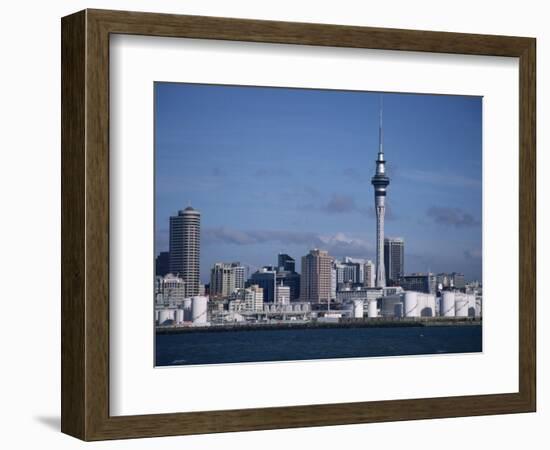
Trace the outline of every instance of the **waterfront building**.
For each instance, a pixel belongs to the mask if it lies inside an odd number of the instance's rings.
[[[415,274],[405,275],[399,279],[398,284],[406,291],[415,291],[422,292],[430,294],[436,294],[436,276],[432,273],[413,273]]]
[[[229,263],[220,263],[215,264],[211,270],[210,287],[210,294],[212,297],[221,298],[229,296],[235,289],[243,289],[245,286],[244,275],[245,277],[245,268],[237,262]]]
[[[439,290],[451,288],[462,290],[466,288],[466,286],[464,274],[455,272],[450,273],[441,273],[437,274],[436,279],[437,286]]]
[[[170,273],[162,277],[158,275],[155,279],[155,296],[157,304],[168,305],[172,306],[183,303],[183,301],[186,296],[186,282],[180,277],[178,277]]]
[[[276,303],[278,304],[285,305],[290,303],[290,289],[288,286],[284,286],[281,282],[281,284],[277,284],[276,289]]]
[[[183,210],[179,211],[177,216],[170,217],[169,256],[169,267],[171,273],[180,277],[185,281],[186,291],[186,296],[198,296],[199,292],[200,266],[200,212],[189,206]]]
[[[374,264],[369,260],[346,257],[342,262],[336,262],[334,265],[336,272],[336,280],[337,286],[350,285],[362,285],[370,287],[374,287],[374,280],[375,276],[374,269]]]
[[[295,270],[295,260],[287,254],[280,253],[278,256],[277,265],[276,284],[278,285],[282,284],[290,288],[290,301],[296,301],[299,299],[300,291],[300,275]]]
[[[326,251],[315,249],[310,251],[308,255],[302,257],[302,266],[300,298],[301,302],[322,303],[326,303],[330,301],[331,295],[331,273],[332,259]]]
[[[334,261],[331,267],[331,297],[330,295],[331,300],[336,300],[337,288],[337,279],[336,262]]]
[[[235,282],[235,288],[237,289],[241,289],[245,287],[245,284],[247,272],[246,268],[243,266],[238,262],[235,262],[231,264],[234,272]]]
[[[272,266],[266,266],[253,273],[248,281],[249,286],[253,285],[257,285],[263,289],[263,302],[275,302],[275,297],[277,273],[276,269]]]
[[[465,281],[465,277],[463,273],[452,272],[451,274],[453,285],[455,289],[461,289],[459,290],[465,289],[465,285],[466,285]]]
[[[155,263],[155,275],[163,277],[170,272],[169,257],[170,259],[169,252],[160,252],[156,258]]]
[[[374,263],[370,260],[367,260],[364,264],[364,286],[370,288],[375,287],[375,280],[376,276],[375,267]]]
[[[276,274],[276,284],[279,285],[282,283],[285,286],[289,287],[290,291],[290,301],[298,301],[300,294],[300,274],[295,272],[285,271],[286,270],[281,271],[279,266],[279,269]]]
[[[384,258],[386,281],[391,285],[396,284],[400,278],[404,275],[404,238],[384,238]]]
[[[374,188],[374,192],[376,219],[376,287],[386,287],[386,278],[384,262],[384,230],[385,208],[386,191],[387,187],[390,183],[390,179],[386,174],[384,154],[383,149],[382,116],[382,96],[381,101],[379,115],[379,145],[375,175],[372,177],[371,182]]]
[[[351,302],[355,300],[363,300],[365,307],[366,307],[369,301],[376,300],[384,295],[383,288],[372,288],[361,286],[353,288],[349,288],[338,291],[336,295],[336,301],[339,303],[347,303]]]
[[[439,273],[436,275],[436,279],[437,289],[440,290],[446,289],[452,287],[453,287],[453,283],[452,279],[450,275],[446,273]]]
[[[257,285],[252,285],[247,288],[234,290],[229,299],[228,308],[229,312],[261,312],[263,309],[264,298],[263,300],[263,289]]]

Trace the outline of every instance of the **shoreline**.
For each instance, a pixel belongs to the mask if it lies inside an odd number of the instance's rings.
[[[191,333],[247,331],[274,330],[305,329],[331,329],[354,328],[389,328],[447,326],[479,326],[483,323],[481,318],[456,318],[452,319],[446,318],[404,318],[398,319],[375,318],[371,319],[350,319],[336,323],[332,322],[316,322],[288,323],[258,324],[236,325],[188,326],[155,326],[155,335]]]

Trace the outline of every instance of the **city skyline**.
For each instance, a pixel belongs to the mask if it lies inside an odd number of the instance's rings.
[[[378,148],[378,93],[156,83],[156,254],[168,249],[167,219],[189,204],[203,212],[201,240],[201,282],[208,282],[210,269],[217,262],[238,261],[253,268],[276,264],[277,253],[287,253],[296,259],[299,273],[301,257],[315,247],[340,259],[346,256],[375,260],[375,219],[370,181]],[[384,94],[384,145],[388,172],[392,182],[386,213],[386,237],[401,236],[407,241],[406,272],[464,272],[468,279],[481,279],[481,99],[477,97],[458,97],[406,94]]]

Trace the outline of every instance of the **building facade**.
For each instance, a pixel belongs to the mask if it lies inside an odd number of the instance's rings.
[[[331,279],[332,259],[326,251],[314,249],[307,255],[302,257],[302,269],[300,287],[300,301],[304,302],[319,303],[325,303],[330,301],[331,297]]]
[[[186,289],[186,296],[197,296],[199,292],[200,268],[200,212],[189,206],[183,210],[179,211],[177,216],[170,217],[169,258],[169,267],[171,273],[180,277],[185,281]]]
[[[228,263],[220,263],[215,264],[211,269],[210,284],[210,295],[215,298],[221,298],[226,297],[233,293],[236,289],[243,289],[245,286],[245,267],[238,262]]]
[[[155,260],[155,275],[163,277],[169,273],[170,273],[170,259],[169,252],[160,252]]]
[[[235,290],[231,295],[228,305],[228,310],[231,312],[259,312],[263,311],[263,305],[264,301],[263,296],[263,289],[257,285],[252,285],[247,288]]]
[[[289,287],[290,291],[290,301],[298,301],[300,294],[300,283],[301,275],[295,272],[285,271],[278,270],[276,276],[276,284],[279,285],[282,283],[285,286]]]
[[[284,286],[281,282],[281,284],[277,284],[276,289],[276,303],[282,305],[286,305],[290,303],[290,289],[288,286]]]
[[[376,276],[375,265],[372,261],[368,260],[367,260],[364,265],[364,286],[367,287],[371,288],[375,287],[375,282]]]
[[[295,261],[293,258],[286,254],[278,254],[278,268],[280,271],[295,272]]]
[[[170,273],[164,276],[157,276],[155,279],[155,293],[156,303],[160,305],[167,305],[173,306],[181,304],[186,296],[186,291],[185,280]]]
[[[258,272],[253,273],[248,281],[248,286],[257,285],[263,289],[263,302],[274,302],[276,293],[276,284],[277,272],[275,268],[271,266],[266,266],[256,271]]]
[[[436,276],[432,273],[414,273],[416,274],[405,275],[399,279],[398,284],[406,291],[416,291],[431,294],[435,294],[437,286],[436,281]]]
[[[404,274],[404,238],[385,238],[384,243],[384,259],[386,279],[387,283],[391,285],[395,284]]]
[[[466,284],[464,274],[455,272],[450,273],[438,273],[436,277],[438,289],[441,288],[441,289],[452,288],[461,290],[466,288]]]

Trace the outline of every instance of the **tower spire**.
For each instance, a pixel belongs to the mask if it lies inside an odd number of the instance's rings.
[[[382,155],[382,160],[383,158],[383,94],[380,94],[379,101],[379,152],[378,150],[379,156]]]

